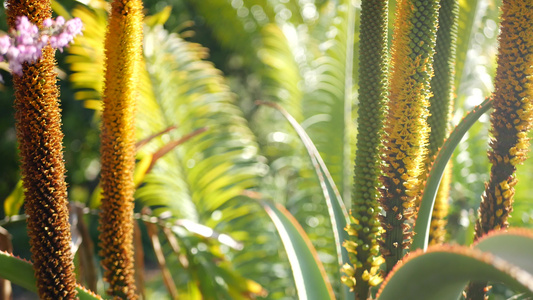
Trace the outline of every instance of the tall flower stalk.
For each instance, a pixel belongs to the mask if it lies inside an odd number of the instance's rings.
[[[114,297],[125,299],[137,299],[136,293],[133,258],[133,229],[134,187],[133,174],[135,162],[135,144],[134,123],[135,102],[138,92],[138,76],[142,53],[142,2],[138,0],[114,0],[111,5],[111,13],[105,41],[106,56],[105,65],[105,85],[103,95],[103,106],[101,144],[101,158],[102,168],[101,172],[102,198],[100,225],[100,240],[102,263],[105,270],[104,278],[110,285],[107,292]]]
[[[357,147],[354,172],[355,176],[354,183],[353,203],[351,211],[351,222],[346,229],[351,238],[343,243],[350,255],[350,260],[354,267],[344,266],[344,270],[349,277],[343,277],[343,281],[354,288],[357,299],[367,299],[370,287],[378,284],[382,281],[379,268],[383,260],[380,256],[377,241],[381,227],[378,217],[379,209],[379,192],[381,137],[383,133],[383,125],[388,89],[388,55],[387,38],[388,0],[377,1],[365,0],[362,3],[360,40],[365,42],[360,44],[360,76]]]
[[[427,145],[429,130],[427,122],[429,102],[430,79],[433,73],[432,64],[435,47],[438,13],[438,1],[407,0],[398,2],[398,9],[395,27],[393,46],[391,85],[390,100],[386,119],[385,128],[382,182],[384,186],[380,200],[384,213],[380,218],[384,232],[379,242],[381,252],[386,262],[386,274],[390,271],[403,256],[404,249],[408,248],[411,243],[410,223],[413,219],[416,211],[414,204],[415,199],[420,189],[420,177],[425,171],[424,163],[427,152]]]
[[[35,62],[22,64],[21,70],[13,72],[13,82],[15,89],[15,112],[17,136],[22,164],[21,168],[24,190],[28,232],[39,296],[42,299],[75,299],[77,293],[75,289],[76,283],[73,260],[70,245],[71,236],[70,232],[68,204],[63,153],[60,107],[58,96],[59,92],[56,82],[55,62],[55,50],[49,45],[42,48],[42,55]],[[42,27],[43,22],[51,17],[51,1],[39,0],[7,1],[7,14],[10,27],[15,28],[20,16],[26,16],[30,22]]]
[[[493,136],[490,142],[489,160],[492,164],[489,181],[486,185],[479,211],[479,215],[475,228],[475,236],[477,240],[492,229],[506,229],[509,225],[507,220],[511,211],[514,198],[514,187],[518,181],[515,174],[516,166],[525,160],[529,145],[528,133],[531,128],[532,117],[533,81],[533,26],[533,3],[529,1],[504,0],[502,10],[497,72],[495,79],[495,90],[493,94],[493,106],[494,110],[491,116],[491,132]],[[484,299],[484,283],[470,285],[467,291],[468,299]]]
[[[449,134],[451,114],[453,108],[454,76],[456,38],[458,23],[459,2],[455,0],[441,0],[439,12],[439,27],[437,31],[436,49],[433,65],[435,73],[431,80],[431,91],[433,95],[430,98],[430,115],[427,120],[430,128],[427,163],[428,166],[432,164],[433,160]],[[448,165],[446,170],[441,180],[435,201],[432,217],[430,235],[430,244],[440,244],[444,242],[446,232],[445,228],[449,205],[448,202],[451,177],[451,165]]]

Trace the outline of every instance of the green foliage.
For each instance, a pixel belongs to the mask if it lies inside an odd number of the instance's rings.
[[[346,286],[341,285],[341,264],[347,261],[347,251],[341,247],[347,215],[341,199],[350,204],[355,140],[355,115],[367,108],[363,93],[357,95],[354,88],[367,88],[367,73],[357,74],[358,43],[369,43],[358,39],[358,6],[343,0],[288,1],[266,0],[177,0],[167,4],[161,1],[145,0],[148,15],[144,33],[144,56],[136,118],[137,141],[145,141],[137,149],[136,184],[136,218],[155,226],[156,230],[145,235],[143,245],[149,269],[155,260],[154,253],[162,254],[172,284],[181,299],[305,299],[304,292],[319,299],[353,299]],[[448,242],[468,244],[471,237],[466,220],[473,220],[488,169],[486,151],[488,122],[483,113],[491,105],[486,103],[459,122],[460,117],[489,93],[494,67],[491,59],[494,49],[498,5],[479,0],[460,0],[457,56],[454,61],[457,91],[453,124],[458,124],[456,131],[442,148],[427,183],[416,223],[413,250],[425,248],[433,198],[444,164],[453,159],[454,173]],[[66,161],[80,168],[69,170],[71,199],[97,210],[99,205],[97,134],[102,87],[104,49],[102,43],[107,22],[106,1],[95,1],[86,6],[71,1],[57,1],[57,13],[83,18],[85,31],[59,60],[61,70],[66,72],[62,90],[66,140],[78,141],[66,145]],[[522,267],[531,259],[530,238],[511,235],[495,235],[478,243],[475,248],[457,247],[430,248],[427,254],[411,254],[382,287],[381,300],[391,295],[408,299],[438,299],[436,284],[454,294],[441,294],[452,300],[470,279],[503,280],[511,287],[526,292],[521,281],[495,263],[494,254],[509,264]],[[529,180],[532,161],[526,161],[524,168],[519,168],[515,210],[511,224],[525,227],[533,224]],[[10,162],[2,165],[2,181],[0,188],[5,216],[17,216],[23,202],[16,169]],[[0,257],[7,268],[0,268],[0,275],[30,290],[35,290],[28,265],[10,256]],[[168,295],[161,274],[149,271],[147,298],[162,298]],[[9,134],[13,126],[2,116],[2,155],[15,153]],[[278,111],[256,105],[256,99],[275,103],[292,115],[295,132]],[[20,217],[1,219],[0,224],[15,232],[21,228]],[[9,75],[2,70],[6,83],[1,98],[9,96]],[[424,287],[412,295],[407,287],[413,282]],[[88,241],[90,236],[74,233],[73,237]],[[15,253],[28,246],[18,244],[15,235]],[[80,264],[77,270],[83,278],[86,271]],[[1,102],[2,108],[11,105],[11,100]],[[95,210],[84,209],[85,214],[96,214]],[[392,1],[390,11],[397,10]]]
[[[4,201],[4,212],[6,216],[13,216],[18,214],[24,201],[24,196],[23,191],[22,182],[20,179],[15,188],[11,193]]]

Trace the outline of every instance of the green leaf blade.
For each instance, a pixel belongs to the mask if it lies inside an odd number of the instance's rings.
[[[347,234],[344,229],[349,221],[349,217],[346,208],[338,190],[333,180],[330,175],[328,170],[317,149],[301,125],[289,114],[277,104],[268,102],[258,102],[261,104],[267,105],[276,109],[286,118],[298,134],[304,145],[312,162],[315,171],[321,186],[328,209],[333,232],[335,237],[339,266],[349,262],[348,254],[345,248],[341,246],[342,242],[347,238]]]
[[[379,293],[378,300],[399,299],[422,300],[426,299],[439,300],[458,299],[468,281],[495,281],[502,282],[514,290],[527,293],[533,295],[533,275],[506,261],[492,254],[461,246],[432,247],[425,255],[421,251],[410,255],[404,263],[396,268],[386,280]],[[528,249],[530,254],[533,249]]]
[[[3,251],[0,251],[0,265],[2,266],[0,269],[0,277],[1,277],[28,290],[36,293],[37,291],[36,281],[34,275],[34,271],[30,262],[21,259],[13,256],[13,255]],[[78,293],[78,298],[81,300],[103,299],[101,297],[93,293],[78,285],[77,289]]]
[[[281,238],[290,262],[298,294],[300,299],[317,300],[335,299],[332,288],[328,280],[321,262],[319,260],[316,252],[309,239],[301,227],[285,208],[281,206],[262,201],[263,207],[272,220]]]
[[[492,105],[492,100],[489,98],[481,104],[473,109],[469,114],[467,114],[450,135],[442,147],[437,156],[429,174],[423,194],[418,215],[414,229],[415,234],[411,248],[412,251],[419,249],[427,249],[431,219],[434,204],[440,181],[446,166],[455,149],[465,134],[470,128]]]

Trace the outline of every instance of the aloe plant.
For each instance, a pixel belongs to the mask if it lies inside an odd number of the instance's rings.
[[[58,14],[82,18],[87,30],[68,51],[64,68],[74,89],[64,93],[95,113],[93,127],[103,122],[102,149],[115,151],[116,157],[102,159],[101,178],[86,184],[80,193],[76,182],[71,190],[72,199],[82,202],[73,206],[72,248],[79,285],[71,284],[81,298],[98,298],[79,284],[97,289],[102,286],[87,228],[102,220],[104,268],[117,270],[104,273],[113,295],[124,298],[160,298],[162,294],[191,299],[455,299],[472,280],[476,288],[498,280],[514,291],[530,297],[532,271],[529,264],[532,240],[530,231],[514,230],[484,234],[491,202],[508,205],[491,213],[507,217],[515,178],[510,178],[504,200],[487,195],[483,201],[476,242],[471,246],[448,246],[456,221],[446,216],[448,197],[436,199],[439,188],[446,190],[447,165],[465,137],[486,138],[476,130],[486,121],[485,112],[496,106],[492,119],[495,126],[509,122],[500,96],[503,70],[499,67],[495,94],[473,110],[462,102],[471,89],[467,56],[471,34],[478,33],[472,43],[480,41],[475,15],[485,8],[485,1],[365,1],[359,7],[352,1],[181,0],[171,3],[178,11],[147,0],[141,50],[140,25],[138,2],[110,11],[105,1],[91,1],[87,6],[59,1],[52,5]],[[508,144],[496,127],[491,158],[502,157],[506,169],[514,169],[526,151],[525,133],[529,126],[529,105],[523,106],[505,128],[518,124],[516,145],[510,147],[509,165],[497,150]],[[0,275],[30,290],[37,291],[30,264],[2,252]],[[4,201],[6,216],[0,223],[9,229],[27,220],[19,211],[26,196],[21,184]],[[132,274],[144,268],[142,255],[153,251],[161,275],[151,281]],[[530,40],[513,37],[506,48],[513,54],[520,47]],[[129,230],[138,223],[148,230],[144,243]],[[460,121],[450,119],[453,101],[457,112],[472,110]],[[114,187],[121,187],[119,204],[128,204],[121,208],[110,202]],[[450,213],[457,213],[457,191],[452,183]],[[523,35],[526,25],[510,29],[505,38]],[[113,231],[127,229],[127,238],[117,243]],[[452,180],[468,186],[470,175],[452,176]],[[135,72],[112,73],[135,62]],[[502,22],[502,29],[526,19],[515,13],[516,22]],[[452,38],[455,26],[460,29],[456,49]],[[452,99],[452,82],[457,86],[458,102]],[[118,39],[134,36],[135,46]],[[123,218],[115,225],[108,220],[116,221],[117,206]],[[396,12],[395,22],[389,24],[388,12]],[[137,113],[133,116],[130,104],[136,98]],[[117,261],[114,246],[124,246]],[[496,22],[482,32],[496,32]],[[112,23],[121,19],[135,28]],[[445,236],[443,226],[447,222],[452,227]],[[105,27],[115,28],[109,32],[105,47]],[[519,58],[513,68],[524,68]],[[127,118],[113,118],[126,112]],[[122,159],[132,164],[123,167]]]

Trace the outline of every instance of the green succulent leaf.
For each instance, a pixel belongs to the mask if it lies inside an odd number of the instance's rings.
[[[474,248],[491,253],[517,266],[531,274],[533,274],[533,252],[526,250],[529,249],[533,249],[533,236],[532,232],[524,229],[511,229],[507,232],[503,231],[494,231],[490,233],[476,243],[474,244]]]
[[[272,220],[281,238],[289,259],[292,269],[295,281],[299,299],[318,300],[335,299],[332,288],[327,278],[324,268],[321,263],[316,252],[309,239],[301,227],[291,214],[282,206],[272,204],[266,201],[261,202],[265,210]]]
[[[0,269],[0,277],[10,281],[26,289],[36,293],[37,291],[36,281],[34,275],[34,271],[31,263],[22,259],[16,257],[6,252],[0,251],[0,265],[2,266]],[[93,293],[78,285],[77,289],[78,293],[77,297],[81,300],[102,299],[101,297]]]
[[[533,266],[531,258],[533,251],[533,233],[519,230],[508,233],[493,233],[480,240],[478,244],[472,248],[461,246],[431,246],[425,254],[420,250],[409,255],[402,264],[398,265],[384,282],[378,295],[378,300],[397,299],[432,299],[437,300],[458,299],[468,281],[491,281],[502,282],[517,292],[522,292],[533,297]]]
[[[348,238],[348,234],[344,229],[349,222],[349,216],[341,196],[328,170],[317,149],[305,131],[297,121],[287,112],[277,104],[268,102],[258,102],[264,104],[279,110],[296,131],[303,143],[311,160],[313,166],[319,181],[327,205],[333,233],[335,239],[337,255],[339,266],[349,262],[348,252],[345,248],[341,246],[343,241]]]
[[[470,127],[491,107],[492,100],[489,98],[466,115],[453,131],[438,153],[434,163],[431,168],[424,190],[416,223],[414,229],[415,234],[411,248],[413,251],[417,249],[426,249],[428,244],[430,223],[435,199],[439,184],[446,166],[454,151],[457,146]]]
[[[340,246],[347,236],[347,235],[344,229],[349,221],[349,217],[346,208],[337,188],[331,177],[327,168],[318,151],[308,135],[298,122],[287,112],[277,104],[269,102],[258,102],[259,104],[263,104],[274,108],[281,112],[282,114],[293,127],[302,141],[306,149],[311,160],[327,203],[333,230],[337,246],[337,250],[340,266],[349,261],[346,250]]]

